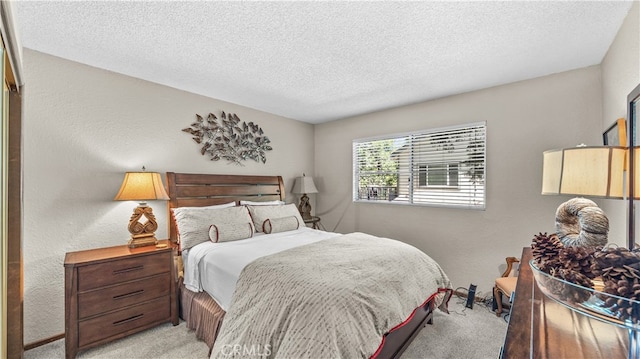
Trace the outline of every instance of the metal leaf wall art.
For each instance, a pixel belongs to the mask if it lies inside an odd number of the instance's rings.
[[[196,113],[196,122],[193,122],[190,127],[181,130],[192,135],[195,142],[202,145],[200,152],[204,155],[208,154],[213,162],[223,159],[227,160],[238,165],[244,165],[240,162],[251,159],[257,162],[266,163],[266,157],[265,152],[272,150],[269,138],[265,135],[263,129],[252,122],[241,121],[239,117],[235,114],[226,114],[222,112],[220,118],[211,113],[205,118]]]

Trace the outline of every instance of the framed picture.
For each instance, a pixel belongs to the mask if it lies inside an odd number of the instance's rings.
[[[616,122],[603,133],[603,142],[605,146],[619,146],[626,147],[627,138],[626,127],[626,122],[624,118],[618,118]]]

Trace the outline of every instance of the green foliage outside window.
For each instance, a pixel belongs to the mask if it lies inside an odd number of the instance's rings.
[[[358,170],[360,174],[359,183],[360,187],[375,186],[381,186],[392,187],[397,186],[398,180],[398,161],[391,156],[397,147],[393,145],[397,142],[393,139],[385,139],[387,140],[370,141],[367,146],[359,146],[357,150],[360,161],[358,165]]]

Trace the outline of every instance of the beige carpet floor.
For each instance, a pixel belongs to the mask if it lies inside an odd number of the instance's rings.
[[[450,315],[436,311],[433,325],[426,325],[402,356],[404,359],[481,358],[497,358],[504,340],[507,324],[503,317],[497,317],[485,304],[475,304],[472,310],[464,307],[464,300],[455,297],[449,302]],[[168,323],[108,344],[81,352],[77,358],[181,359],[196,358],[207,358],[208,348],[204,343],[196,339],[193,331],[187,329],[184,322],[175,327]],[[41,359],[64,358],[64,340],[62,339],[25,352],[24,359]]]

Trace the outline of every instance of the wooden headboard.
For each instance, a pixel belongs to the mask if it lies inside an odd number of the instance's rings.
[[[177,231],[171,215],[171,208],[182,207],[200,207],[226,203],[243,200],[254,201],[263,201],[280,200],[284,201],[285,195],[284,183],[281,176],[221,175],[166,172],[166,180],[169,197],[168,208],[169,236],[172,242],[177,242]]]

